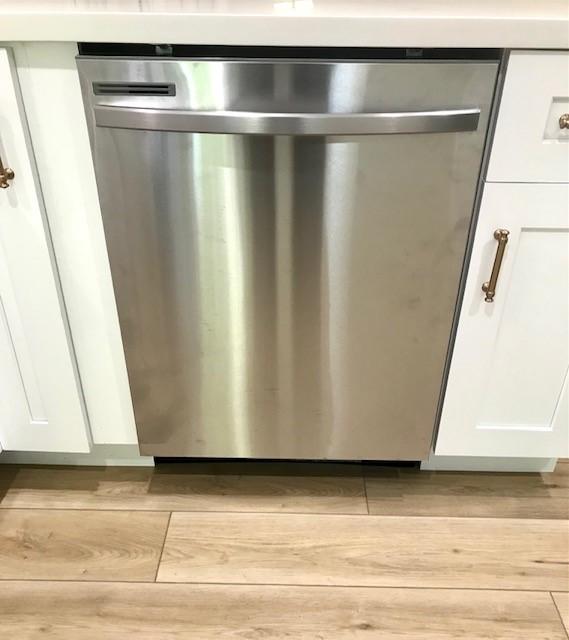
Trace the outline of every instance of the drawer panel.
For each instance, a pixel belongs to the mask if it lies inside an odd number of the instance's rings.
[[[488,182],[569,182],[569,128],[560,128],[560,117],[564,114],[569,114],[569,52],[565,51],[514,51],[510,57],[490,160],[487,178]]]

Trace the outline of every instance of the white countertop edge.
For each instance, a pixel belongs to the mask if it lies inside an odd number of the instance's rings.
[[[368,17],[239,15],[167,14],[154,13],[150,14],[86,12],[80,14],[60,12],[33,13],[1,12],[0,17],[0,41],[138,42],[143,43],[298,46],[441,47],[480,47],[546,49],[569,49],[569,20],[552,18],[474,17]]]

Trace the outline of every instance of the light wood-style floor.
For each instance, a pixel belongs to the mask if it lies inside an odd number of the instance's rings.
[[[73,639],[210,640],[361,640],[569,640],[569,462],[561,462],[553,474],[444,473],[359,465],[234,463],[167,465],[156,469],[122,468],[20,467],[0,464],[0,637],[14,640],[42,638]]]

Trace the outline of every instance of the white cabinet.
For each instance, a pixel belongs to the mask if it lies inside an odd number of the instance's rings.
[[[0,189],[0,444],[3,450],[80,452],[88,452],[90,448],[89,434],[59,287],[57,273],[42,203],[13,61],[8,50],[0,48],[0,157],[3,163],[14,170],[15,175],[8,188]]]
[[[510,55],[468,273],[435,448],[435,458],[460,456],[527,459],[568,457],[569,452],[569,130],[563,126],[563,114],[569,113],[569,51],[514,51]],[[509,232],[492,302],[486,302],[482,287],[490,278],[498,247],[495,232],[501,228]]]
[[[568,383],[569,355],[569,184],[486,184],[468,274],[435,451],[437,455],[464,456],[545,457],[569,457],[569,406]],[[494,236],[495,229],[507,229],[509,233],[493,303],[487,303],[481,286],[490,278],[498,243]]]
[[[31,137],[55,254],[85,400],[93,443],[97,445],[137,445],[137,435],[110,271],[88,135],[76,63],[77,44],[68,42],[28,42],[13,44],[14,57]]]

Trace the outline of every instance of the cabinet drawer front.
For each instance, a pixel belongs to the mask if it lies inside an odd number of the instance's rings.
[[[568,114],[564,122],[569,119],[569,51],[545,52],[515,51],[510,55],[489,166],[487,180],[491,182],[569,182],[569,128],[561,126],[560,119],[564,114]]]

